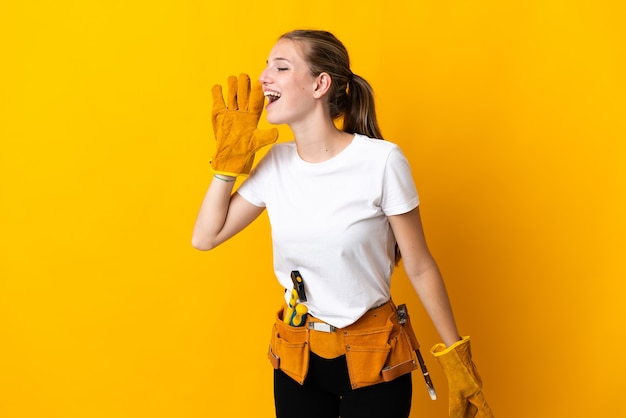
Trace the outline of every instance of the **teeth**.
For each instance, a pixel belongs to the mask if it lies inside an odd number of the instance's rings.
[[[269,96],[278,98],[281,97],[281,94],[276,92],[271,91],[268,91],[264,92],[264,94],[266,97]]]

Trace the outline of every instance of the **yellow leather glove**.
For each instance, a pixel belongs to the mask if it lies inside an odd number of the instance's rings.
[[[246,175],[250,173],[254,158],[254,153],[264,146],[274,143],[278,137],[278,130],[274,128],[267,130],[258,130],[257,125],[262,112],[265,100],[260,81],[256,82],[252,88],[248,74],[240,74],[238,78],[234,76],[228,77],[228,95],[225,103],[221,85],[215,85],[212,90],[213,102],[212,121],[216,142],[216,151],[210,163],[215,173],[231,176]]]
[[[482,381],[471,358],[470,337],[465,335],[461,340],[447,348],[444,344],[437,344],[430,350],[444,370],[448,382],[449,392],[449,417],[454,418],[493,418],[493,414],[482,392]]]

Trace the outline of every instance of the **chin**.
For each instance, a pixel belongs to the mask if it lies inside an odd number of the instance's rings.
[[[286,122],[280,119],[281,118],[270,116],[272,115],[266,115],[266,118],[267,122],[273,125],[278,125],[283,124]]]

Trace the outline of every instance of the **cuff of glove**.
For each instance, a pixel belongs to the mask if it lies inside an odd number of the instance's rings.
[[[223,176],[236,177],[245,177],[249,176],[249,173],[238,173],[233,171],[214,169],[211,164],[210,166],[213,173],[219,175]]]
[[[247,177],[250,175],[248,174],[240,173],[236,173],[224,171],[219,171],[213,170],[213,173],[218,175],[232,177]]]
[[[432,347],[430,351],[432,355],[436,357],[440,357],[445,355],[454,350],[458,347],[465,344],[469,343],[471,337],[467,336],[463,336],[460,340],[453,344],[447,347],[442,343],[437,344]]]

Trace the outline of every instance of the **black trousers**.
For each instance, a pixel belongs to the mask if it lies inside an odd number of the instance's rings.
[[[309,370],[303,386],[299,384],[279,370],[275,370],[274,379],[274,390],[276,413],[277,418],[409,418],[412,394],[412,385],[411,374],[404,375],[390,382],[386,382],[353,390],[350,385],[346,361],[344,356],[329,360],[311,353]]]

